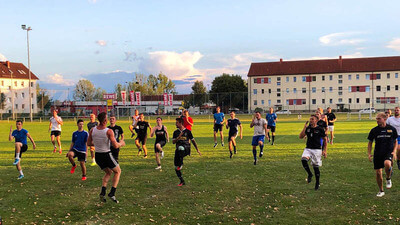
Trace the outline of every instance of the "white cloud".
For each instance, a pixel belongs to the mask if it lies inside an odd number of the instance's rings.
[[[7,61],[7,58],[3,55],[0,53],[0,61]]]
[[[92,4],[96,4],[97,2],[97,0],[88,0],[88,2]]]
[[[393,38],[392,41],[390,41],[386,47],[397,51],[400,51],[400,38]]]
[[[364,39],[357,38],[353,37],[362,34],[362,32],[337,32],[339,33],[334,33],[323,36],[319,38],[320,43],[323,45],[335,46],[342,45],[356,45],[361,43],[365,41]]]
[[[338,56],[327,57],[325,56],[315,56],[311,57],[299,57],[287,59],[291,61],[306,60],[313,60],[330,59],[335,59],[340,57]],[[357,58],[364,57],[364,55],[360,52],[354,52],[356,53],[342,55],[342,58]]]
[[[94,43],[98,44],[98,45],[103,47],[107,45],[107,42],[104,40],[98,40]]]
[[[65,86],[71,86],[75,85],[74,81],[67,79],[66,79],[61,75],[56,73],[53,75],[49,75],[47,76],[45,81],[44,82],[48,83],[57,84]]]

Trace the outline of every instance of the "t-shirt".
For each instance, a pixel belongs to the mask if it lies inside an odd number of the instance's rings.
[[[140,115],[135,116],[134,114],[132,117],[133,122],[132,120],[132,125],[134,125],[137,120],[138,122],[139,116]],[[135,130],[139,129],[138,128],[138,126],[134,127]]]
[[[375,140],[374,156],[375,155],[384,155],[393,152],[394,144],[394,143],[398,136],[398,134],[395,128],[390,125],[386,125],[385,127],[381,127],[377,126],[372,129],[371,130],[368,136],[368,140],[372,142]]]
[[[258,119],[255,118],[254,121],[254,136],[265,135],[265,132],[264,125],[268,125],[267,121],[266,120],[262,118]]]
[[[221,123],[224,119],[224,113],[220,112],[221,113],[215,113],[214,115],[215,123],[217,124],[221,124]]]
[[[15,130],[12,132],[12,136],[15,138],[15,142],[19,142],[23,144],[27,145],[27,137],[28,131],[26,129],[23,129],[19,130]]]
[[[179,146],[183,146],[185,148],[186,154],[186,155],[190,155],[190,140],[193,140],[194,138],[191,131],[186,129],[182,130],[182,131],[178,129],[174,131],[173,135],[173,139],[175,139],[179,136],[181,132],[183,133],[181,137],[177,140],[176,145],[176,149],[177,151]]]
[[[322,127],[318,126],[314,127],[308,126],[305,132],[307,137],[306,148],[313,149],[322,149],[321,142],[321,138],[327,137],[326,136],[325,130]]]
[[[390,116],[387,120],[387,124],[388,124],[395,128],[397,132],[397,134],[400,134],[400,118],[397,118],[393,116],[391,118]]]
[[[86,152],[87,148],[87,144],[88,136],[89,136],[88,132],[83,130],[84,131],[75,131],[72,135],[72,142],[74,143],[73,148],[74,149],[81,152]]]
[[[327,128],[327,124],[326,121],[325,121],[321,119],[321,121],[320,119],[317,123],[317,126],[319,126],[323,128],[323,129]]]
[[[166,142],[166,134],[164,125],[163,124],[161,129],[156,129],[155,131],[156,139],[155,143],[158,143],[162,141]]]
[[[326,113],[325,115],[327,116],[328,124],[328,126],[333,126],[334,124],[334,122],[328,122],[330,121],[336,119],[335,113],[334,115],[331,111],[331,113]]]
[[[275,121],[277,118],[277,114],[275,113],[269,114],[269,112],[266,116],[266,120],[267,120],[269,126],[276,126],[276,122]]]
[[[138,127],[137,131],[138,135],[142,136],[146,136],[147,134],[147,130],[149,126],[149,123],[146,121],[138,121],[137,126]]]
[[[62,118],[58,116],[55,118],[53,117],[50,118],[50,121],[52,125],[51,127],[51,131],[61,131],[61,124],[58,123],[56,119],[57,118],[60,122],[62,122]]]
[[[94,122],[89,122],[87,125],[88,130],[90,131],[93,127],[98,126],[98,122],[96,121]]]
[[[120,138],[123,133],[123,131],[122,127],[121,127],[117,125],[113,126],[115,127],[108,126],[109,129],[113,130],[116,141],[119,142]]]
[[[187,117],[187,119],[186,121],[186,117],[184,116],[180,117],[183,119],[184,124],[183,124],[185,128],[191,131],[192,130],[192,126],[187,122],[188,120],[192,125],[193,123],[193,119],[191,117]]]
[[[239,119],[237,118],[231,119],[231,118],[227,120],[227,123],[229,124],[227,124],[230,129],[229,132],[232,133],[237,133],[238,131],[238,126],[242,124],[241,123]]]

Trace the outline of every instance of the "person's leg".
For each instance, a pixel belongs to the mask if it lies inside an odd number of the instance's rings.
[[[118,185],[121,173],[121,170],[119,165],[117,165],[117,166],[112,169],[111,169],[114,174],[112,181],[112,187],[110,193],[109,192],[108,196],[111,197],[115,196],[115,192]]]
[[[180,180],[180,184],[177,185],[180,186],[185,185],[185,182],[183,178],[181,170],[182,170],[183,160],[183,155],[182,151],[180,151],[176,150],[175,153],[174,159],[175,171],[177,175],[177,176]]]
[[[112,172],[112,170],[108,168],[106,168],[102,170],[106,173],[105,174],[102,179],[102,184],[100,196],[100,200],[104,202],[106,202],[106,201],[105,197],[106,193],[107,184],[111,176]]]
[[[138,155],[140,155],[141,151],[142,151],[140,143],[138,138],[135,139],[135,144],[138,149]]]
[[[383,180],[382,173],[382,169],[376,169],[376,178],[377,184],[379,188],[380,192],[384,192],[383,187]]]
[[[86,168],[85,161],[80,161],[80,164],[82,172],[82,178],[85,177],[86,177]]]
[[[147,158],[147,148],[145,144],[144,145],[143,143],[142,148],[144,152],[144,158]]]
[[[313,175],[309,167],[308,162],[310,158],[308,157],[302,157],[302,159],[301,159],[303,167],[306,171],[308,175],[307,180],[308,183],[310,183],[312,179]]]
[[[19,160],[19,161],[16,165],[17,171],[19,172],[19,176],[18,179],[20,179],[24,178],[24,176],[21,165],[21,160]]]
[[[73,151],[69,151],[67,154],[67,156],[66,156],[69,160],[72,166],[75,167],[76,165],[74,160],[75,154]]]
[[[161,163],[159,153],[163,151],[162,150],[160,143],[157,143],[155,146],[156,150],[155,153],[156,162],[158,167],[156,168],[161,168]]]
[[[221,145],[224,146],[223,134],[222,127],[221,128],[220,133]]]
[[[398,143],[398,147],[396,152],[397,158],[397,164],[399,171],[400,169],[400,143]]]
[[[256,147],[258,146],[251,146],[254,148],[252,149],[254,161],[254,165],[256,165],[257,159],[257,152]]]
[[[214,147],[216,147],[217,143],[217,132],[214,128],[214,143],[215,143]]]
[[[330,141],[331,145],[333,142],[333,137],[334,139],[333,131],[334,133],[333,129],[333,127],[330,132],[330,139],[331,137]]]
[[[22,144],[21,142],[15,142],[15,159],[13,165],[17,165],[19,163],[20,159]]]
[[[234,152],[236,155],[236,138],[237,137],[233,136],[232,135],[231,140],[233,147]]]
[[[55,135],[51,135],[51,141],[53,145],[54,148],[53,153],[55,153],[57,149],[55,141]]]
[[[232,154],[233,149],[232,136],[229,140],[228,144],[228,148],[230,153],[230,158],[232,158],[232,156],[233,152]]]
[[[313,166],[315,174],[316,181],[315,186],[315,190],[318,190],[320,185],[320,173],[319,166]]]
[[[95,156],[95,150],[94,146],[90,146],[90,150],[92,161],[92,166],[96,165]]]
[[[272,139],[271,145],[274,145],[275,137],[275,131],[273,131],[272,133],[271,131]]]
[[[260,153],[259,157],[262,157],[263,155],[263,149],[264,145],[263,141],[260,140],[258,143],[258,144],[260,148]]]
[[[59,152],[61,155],[62,151],[62,150],[60,138],[61,136],[60,135],[56,137],[58,146],[59,146]]]

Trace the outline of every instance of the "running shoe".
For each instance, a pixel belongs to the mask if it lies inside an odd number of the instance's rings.
[[[132,133],[131,137],[132,139],[135,135],[135,133]]]
[[[147,159],[147,155],[144,155],[144,158]]]
[[[379,191],[376,196],[379,197],[383,197],[385,194],[385,192],[381,191]]]
[[[96,166],[97,165],[95,161],[94,160],[91,164],[91,166]]]
[[[19,180],[24,178],[24,175],[19,175],[17,179]]]
[[[108,196],[113,202],[118,203],[120,202],[116,199],[116,197],[115,196]]]
[[[17,165],[20,161],[20,158],[16,158],[14,162],[13,161],[13,165]]]
[[[87,180],[87,177],[86,176],[82,176],[81,180],[83,181]]]
[[[388,189],[392,188],[392,184],[391,179],[387,180],[386,181],[386,188]]]
[[[105,196],[100,194],[99,197],[101,202],[106,202],[106,200]]]
[[[320,186],[319,183],[316,183],[315,186],[315,190],[319,190]]]
[[[214,146],[214,148],[219,144],[217,143],[215,143]]]
[[[158,170],[161,170],[161,166],[158,166],[154,169]]]
[[[259,155],[260,159],[263,155],[263,151],[260,151]]]
[[[162,151],[161,154],[161,159],[165,158],[164,157],[164,151]]]
[[[60,149],[59,152],[59,154],[62,154],[62,149]]]
[[[183,166],[179,166],[175,169],[178,171],[180,171],[182,167]]]
[[[224,142],[221,143],[222,147],[224,147]]]
[[[72,174],[74,173],[77,166],[76,164],[74,167],[73,165],[70,171],[71,175]]]
[[[182,186],[186,184],[185,183],[184,180],[182,183],[181,181],[178,185],[178,186]]]
[[[137,156],[138,155],[139,156],[141,154],[142,150],[140,149],[139,148]]]
[[[57,149],[57,147],[54,147],[53,153],[56,153]]]

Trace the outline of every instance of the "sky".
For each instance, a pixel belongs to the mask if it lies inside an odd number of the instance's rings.
[[[78,79],[88,79],[108,92],[113,92],[116,84],[133,81],[137,72],[145,75],[163,73],[176,83],[178,93],[191,93],[191,87],[195,80],[202,80],[209,90],[213,78],[223,73],[238,74],[246,79],[251,62],[268,62],[282,60],[293,60],[332,58],[367,57],[400,55],[400,16],[398,12],[400,1],[342,0],[329,1],[321,0],[283,0],[279,1],[207,0],[200,1],[134,0],[70,0],[66,1],[30,0],[8,1],[0,0],[3,9],[0,15],[2,27],[0,34],[0,61],[22,62],[27,66],[27,32],[21,29],[21,25],[25,24],[33,29],[29,33],[31,69],[39,78],[41,87],[57,90],[73,90]]]

